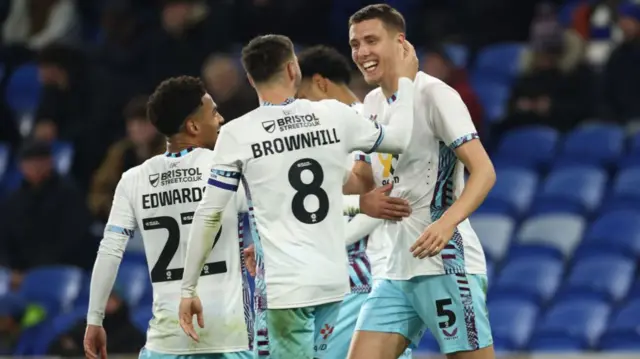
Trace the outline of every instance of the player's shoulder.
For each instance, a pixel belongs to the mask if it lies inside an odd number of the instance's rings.
[[[435,77],[420,71],[416,76],[414,83],[414,91],[417,91],[423,97],[430,99],[443,94],[448,95],[453,94],[458,95],[457,91],[443,81]]]

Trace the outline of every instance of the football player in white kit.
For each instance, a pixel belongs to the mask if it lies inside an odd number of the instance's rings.
[[[381,273],[376,273],[373,288],[362,309],[349,355],[351,359],[395,359],[411,344],[418,344],[425,330],[429,329],[438,342],[442,352],[450,358],[463,359],[482,359],[495,358],[486,304],[486,263],[481,245],[467,218],[480,205],[495,182],[494,168],[479,139],[467,109],[457,92],[441,81],[420,71],[414,80],[414,125],[409,147],[405,153],[398,155],[379,153],[371,156],[376,184],[395,183],[391,194],[410,200],[412,214],[400,222],[385,221],[372,234],[371,242],[381,241],[385,255]],[[349,36],[353,59],[368,83],[378,85],[364,100],[364,115],[385,124],[390,120],[384,115],[397,100],[392,87],[397,80],[396,75],[387,71],[387,65],[393,46],[404,38],[405,22],[401,14],[386,4],[366,6],[350,17]],[[466,188],[464,182],[464,167],[469,170],[470,175]]]
[[[343,213],[343,193],[362,193],[360,181],[345,169],[345,158],[354,150],[373,151],[378,148],[395,153],[402,153],[411,134],[412,122],[413,77],[417,70],[415,51],[407,44],[398,43],[390,70],[398,72],[398,100],[390,109],[391,125],[386,128],[360,116],[348,106],[334,100],[315,102],[295,99],[301,76],[293,45],[287,37],[279,35],[267,35],[254,38],[242,51],[243,66],[262,103],[259,108],[231,122],[222,129],[214,154],[212,174],[207,191],[196,212],[188,246],[180,314],[180,321],[187,333],[193,333],[192,317],[199,312],[197,294],[198,270],[211,245],[211,235],[217,231],[228,201],[242,181],[247,195],[257,258],[256,293],[257,338],[254,350],[259,358],[290,359],[324,358],[329,334],[333,330],[341,301],[349,291],[348,270]]]
[[[209,321],[205,327],[200,316],[199,342],[195,342],[183,333],[177,320],[186,246],[196,207],[204,195],[213,153],[210,149],[215,145],[219,128],[224,120],[217,111],[215,103],[197,78],[183,76],[166,80],[159,85],[149,100],[147,109],[150,120],[161,133],[167,136],[167,153],[152,158],[124,173],[116,189],[111,211],[92,274],[85,346],[86,355],[91,358],[106,357],[106,333],[101,326],[107,300],[112,289],[121,259],[128,240],[137,229],[141,231],[153,289],[153,316],[149,324],[146,344],[139,357],[146,359],[245,359],[252,358],[253,317],[250,306],[250,295],[241,253],[243,249],[241,221],[237,215],[246,199],[239,193],[235,201],[230,201],[221,222],[223,227],[211,235],[214,250],[197,268],[200,279],[199,293],[205,302],[204,313]]]
[[[361,308],[371,289],[373,276],[385,262],[379,256],[380,251],[366,235],[358,238],[355,243],[350,243],[347,248],[350,267],[349,273],[350,279],[351,293],[346,296],[341,306],[336,325],[329,339],[329,343],[326,358],[346,358],[352,337],[355,331],[356,322]],[[306,49],[298,54],[298,58],[302,74],[302,79],[297,97],[317,101],[328,99],[334,99],[351,106],[358,113],[362,113],[362,104],[355,94],[350,90],[351,71],[348,59],[335,49],[320,45]],[[346,211],[345,216],[349,222],[357,216],[366,216],[359,213],[359,195],[349,195],[344,198],[345,202],[353,204],[352,206],[347,205],[351,211]],[[347,166],[352,168],[355,159],[364,158],[366,163],[371,164],[370,156],[360,152],[355,152],[348,158]],[[411,358],[411,349],[407,348],[401,358]],[[403,217],[408,216],[410,212],[397,215]],[[385,189],[391,189],[393,185],[387,184]],[[370,166],[367,171],[372,175]]]

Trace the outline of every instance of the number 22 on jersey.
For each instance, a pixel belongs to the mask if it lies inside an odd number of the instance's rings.
[[[168,232],[167,242],[162,250],[156,263],[151,270],[151,282],[156,283],[182,280],[183,276],[184,268],[179,268],[169,269],[168,267],[180,247],[180,226],[175,218],[168,216],[160,216],[143,219],[143,228],[145,231],[163,229]],[[201,276],[225,273],[227,272],[227,266],[225,261],[216,261],[218,262],[205,263],[201,272]],[[182,225],[188,225],[192,224],[194,212],[186,212],[180,214],[180,221]],[[216,236],[213,247],[217,244],[222,232],[222,226]]]

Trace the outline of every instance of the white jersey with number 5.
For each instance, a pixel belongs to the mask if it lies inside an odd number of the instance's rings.
[[[401,148],[392,138],[409,139],[394,135],[384,140],[385,129],[360,116],[348,106],[333,100],[315,102],[291,99],[284,104],[263,106],[225,125],[220,134],[214,157],[214,170],[242,173],[242,182],[246,190],[255,231],[257,262],[256,288],[258,295],[256,304],[260,308],[278,309],[304,307],[339,301],[349,292],[348,262],[345,247],[342,188],[348,173],[345,169],[345,158],[354,150],[373,151],[380,145]],[[219,182],[222,177],[212,182],[223,189],[228,186]],[[411,81],[406,80],[405,87],[413,89]],[[407,128],[412,124],[409,116]]]
[[[412,207],[411,215],[399,222],[386,221],[372,233],[381,262],[373,273],[376,278],[406,280],[415,276],[459,273],[482,274],[486,273],[485,257],[479,239],[467,219],[458,225],[453,237],[439,255],[423,259],[414,258],[409,249],[428,225],[437,220],[460,195],[464,187],[464,165],[457,159],[454,149],[478,137],[467,108],[456,91],[435,77],[419,72],[414,82],[414,124],[412,136],[407,151],[400,155],[377,153],[370,156],[377,186],[392,182],[394,186],[391,195],[407,199]],[[385,125],[387,119],[385,115],[393,98],[387,100],[379,87],[368,94],[364,102],[364,115]]]
[[[237,199],[229,204],[223,220],[222,229],[218,234],[213,249],[202,270],[198,290],[204,309],[205,329],[195,326],[201,340],[198,344],[184,334],[178,323],[178,308],[181,297],[181,281],[183,274],[183,265],[193,214],[204,193],[212,161],[212,150],[195,148],[177,154],[159,155],[128,171],[123,175],[116,191],[114,206],[108,225],[113,230],[132,231],[137,228],[141,231],[153,289],[153,317],[149,323],[146,348],[160,353],[179,354],[229,352],[249,350],[252,330],[252,319],[249,294],[242,257],[242,223],[237,216],[245,197],[238,194]]]

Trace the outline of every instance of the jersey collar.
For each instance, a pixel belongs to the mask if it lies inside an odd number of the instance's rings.
[[[267,101],[264,101],[260,104],[263,106],[284,106],[289,104],[295,101],[296,99],[293,97],[289,97],[283,102],[279,104],[275,104]]]
[[[168,157],[177,158],[186,156],[186,155],[191,152],[196,148],[192,147],[189,147],[184,149],[179,152],[172,153],[167,151],[164,155]]]
[[[388,98],[387,97],[387,102],[389,105],[396,101],[397,99],[398,92],[397,94],[397,92],[393,94]]]

